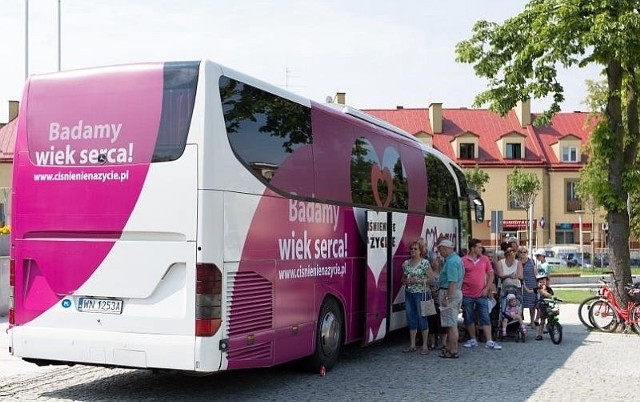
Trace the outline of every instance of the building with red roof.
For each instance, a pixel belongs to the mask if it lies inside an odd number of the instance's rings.
[[[487,221],[474,227],[474,235],[488,244],[496,244],[510,236],[517,236],[523,244],[527,244],[527,211],[519,207],[509,199],[507,189],[507,176],[517,167],[536,175],[542,184],[542,189],[534,202],[534,222],[533,245],[538,248],[548,244],[578,244],[580,240],[580,220],[582,224],[583,245],[590,245],[593,238],[595,248],[603,246],[605,222],[603,211],[587,211],[580,213],[582,206],[575,192],[575,186],[579,179],[579,173],[587,157],[580,151],[587,141],[591,130],[590,114],[583,112],[557,113],[549,126],[535,127],[532,123],[538,115],[530,112],[530,101],[520,103],[504,117],[487,109],[443,108],[441,103],[435,103],[423,108],[368,109],[363,111],[403,129],[422,141],[442,152],[463,167],[469,169],[477,166],[489,175],[490,179],[482,196],[485,202]],[[497,236],[491,233],[490,211],[503,211],[503,231]]]

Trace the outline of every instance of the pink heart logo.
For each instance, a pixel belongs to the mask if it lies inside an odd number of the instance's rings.
[[[386,207],[390,205],[392,199],[393,189],[393,181],[389,169],[385,166],[382,170],[377,164],[373,164],[371,170],[371,179],[373,196],[377,206]],[[383,203],[380,196],[381,187],[386,184],[386,197]]]

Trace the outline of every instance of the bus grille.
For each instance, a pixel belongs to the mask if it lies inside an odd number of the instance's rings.
[[[268,280],[254,272],[237,272],[229,274],[227,285],[226,300],[228,308],[227,315],[229,317],[228,326],[229,336],[242,334],[255,333],[259,331],[271,329],[273,320],[273,296],[272,285]]]

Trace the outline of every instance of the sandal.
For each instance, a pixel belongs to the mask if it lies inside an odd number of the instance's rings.
[[[428,355],[430,351],[428,347],[422,347],[420,354],[423,355]]]
[[[447,350],[444,350],[439,356],[440,358],[451,359],[457,359],[459,358],[459,354],[457,353],[452,353]]]
[[[537,341],[543,340],[543,337],[541,335],[537,335],[535,338],[536,342]]]
[[[416,348],[414,347],[409,347],[405,349],[401,352],[404,353],[412,353],[416,351]]]

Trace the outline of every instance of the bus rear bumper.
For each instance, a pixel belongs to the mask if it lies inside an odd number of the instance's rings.
[[[191,371],[195,370],[194,336],[157,334],[144,334],[113,332],[31,327],[27,326],[12,327],[10,336],[12,355],[39,364],[43,363],[80,364],[121,367],[175,369]]]

